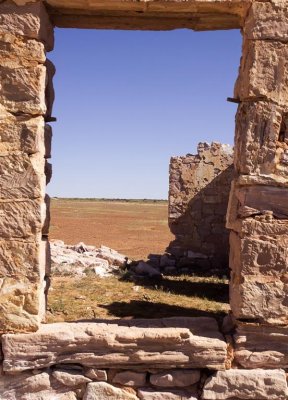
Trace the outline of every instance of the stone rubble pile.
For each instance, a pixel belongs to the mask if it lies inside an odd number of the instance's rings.
[[[76,245],[68,245],[60,240],[55,240],[50,242],[51,258],[51,273],[54,275],[86,277],[89,273],[93,273],[97,276],[102,277],[106,277],[119,272],[119,270],[124,269],[129,261],[127,257],[121,254],[116,251],[105,246],[98,248],[94,246],[88,246],[81,242]]]

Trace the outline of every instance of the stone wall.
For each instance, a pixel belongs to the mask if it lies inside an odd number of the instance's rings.
[[[200,267],[205,270],[219,269],[228,272],[229,252],[229,231],[225,228],[229,194],[234,173],[233,162],[233,149],[228,145],[199,143],[196,155],[189,154],[181,157],[172,157],[170,164],[169,187],[169,226],[171,231],[175,236],[175,240],[171,242],[167,250],[176,257],[180,265]]]
[[[45,185],[51,177],[51,167],[47,161],[50,155],[51,128],[46,123],[52,120],[51,111],[54,96],[52,82],[54,67],[46,59],[46,51],[53,49],[53,25],[49,19],[59,13],[64,27],[66,14],[60,10],[69,2],[54,0],[49,3],[59,7],[46,10],[42,1],[9,0],[0,2],[0,255],[0,400],[161,400],[246,400],[287,400],[288,344],[288,259],[287,164],[288,142],[287,125],[288,105],[288,14],[286,1],[220,0],[195,0],[119,1],[98,0],[88,2],[90,12],[95,5],[92,28],[99,21],[109,17],[110,27],[126,26],[118,21],[139,6],[144,8],[131,26],[149,29],[159,19],[159,30],[168,17],[170,27],[187,26],[184,21],[195,21],[196,29],[212,29],[242,26],[243,32],[243,55],[236,85],[234,101],[239,103],[236,121],[235,158],[235,173],[228,206],[227,223],[230,232],[230,304],[232,312],[219,330],[220,321],[210,318],[174,318],[170,319],[79,322],[47,325],[41,323],[45,309],[45,297],[49,280],[49,244],[47,239],[49,224],[49,201],[45,195]],[[68,26],[79,26],[77,11],[88,27],[90,20],[85,13],[88,1],[77,0],[68,3],[74,7],[67,12]],[[117,18],[113,20],[112,13],[117,11]]]

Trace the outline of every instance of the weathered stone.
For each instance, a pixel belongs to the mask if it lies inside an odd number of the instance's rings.
[[[50,125],[46,124],[45,127],[44,142],[45,140],[45,158],[47,159],[51,158],[51,154],[52,140],[52,129]]]
[[[157,391],[154,389],[148,388],[138,389],[138,396],[140,400],[197,400],[195,393],[187,391],[181,390],[171,390],[173,389],[167,390]]]
[[[16,37],[7,33],[2,35],[0,32],[0,66],[9,68],[30,67],[34,66],[35,67],[39,64],[44,64],[46,58],[44,46],[43,44],[34,40],[24,40],[18,37]]]
[[[51,61],[47,59],[45,63],[46,71],[46,80],[45,99],[47,110],[46,109],[45,119],[49,121],[52,115],[53,103],[54,103],[55,95],[53,83],[53,78],[56,72],[55,66],[54,65]]]
[[[259,223],[263,231],[268,224],[268,234],[262,231],[257,235],[252,231],[247,234],[231,232],[230,237],[230,267],[232,271],[230,282],[230,303],[233,313],[237,318],[241,318],[285,324],[288,320],[287,318],[288,312],[287,304],[288,294],[287,295],[288,283],[287,277],[288,269],[288,253],[287,249],[288,239],[288,235],[282,234],[275,236],[270,230],[272,223]],[[277,228],[277,224],[275,224],[274,228]]]
[[[240,104],[236,117],[235,155],[234,159],[235,167],[240,174],[246,174],[271,175],[276,182],[279,177],[283,177],[287,181],[286,177],[288,172],[288,167],[283,161],[283,156],[288,148],[288,143],[284,142],[288,137],[284,124],[287,109],[274,104],[260,101],[252,103],[249,102]],[[278,183],[282,183],[281,178]]]
[[[184,257],[193,258],[188,264],[199,264],[198,257],[190,257],[188,253],[200,254],[200,258],[207,258],[207,267],[213,266],[228,270],[229,234],[225,227],[225,220],[231,183],[233,176],[233,150],[229,145],[198,143],[198,155],[188,155],[184,157],[172,157],[170,163],[169,190],[169,226],[172,233],[177,237],[169,244],[168,251],[178,259]]]
[[[16,36],[21,36],[32,39],[35,39],[44,43],[48,51],[53,49],[54,41],[53,27],[49,19],[46,9],[42,2],[37,1],[34,4],[30,1],[18,5],[26,5],[21,8],[11,1],[5,1],[0,3],[0,32],[1,34],[5,33],[12,34]]]
[[[175,370],[158,373],[150,375],[150,383],[155,386],[164,387],[181,387],[192,386],[200,380],[200,371],[194,370],[188,370],[182,369],[180,370]]]
[[[8,155],[0,155],[0,199],[7,200],[11,199],[15,200],[20,199],[31,199],[44,198],[46,186],[45,171],[45,160],[40,153],[29,156],[20,152],[15,152]]]
[[[288,328],[287,327],[261,325],[257,324],[238,324],[237,330],[234,336],[235,342],[235,360],[244,368],[288,368]]]
[[[45,115],[47,110],[45,100],[46,74],[46,67],[42,65],[35,66],[37,67],[19,68],[14,69],[5,67],[0,67],[0,79],[1,83],[0,102],[9,112],[16,113],[21,113],[35,115]]]
[[[203,400],[245,399],[270,400],[287,400],[288,392],[286,377],[284,370],[262,370],[258,369],[250,370],[232,370],[220,371],[208,379],[205,384],[202,396]]]
[[[245,22],[244,35],[250,39],[272,40],[284,42],[288,42],[288,29],[287,31],[288,16],[286,2],[281,2],[276,0],[275,2],[253,2],[252,4]]]
[[[0,322],[0,332],[15,331],[13,332],[30,331],[36,331],[45,313],[45,281],[40,282],[38,283],[23,277],[19,281],[19,278],[11,278],[0,278],[0,313],[1,317]]]
[[[85,369],[85,376],[93,380],[102,381],[107,381],[107,374],[106,370],[102,370],[94,368],[89,368]]]
[[[44,118],[42,117],[29,118],[22,116],[15,117],[4,110],[0,107],[0,154],[7,154],[7,152],[18,151],[22,151],[28,154],[34,154],[38,152],[44,155],[45,154],[44,129]],[[47,133],[47,147],[48,155],[50,151],[48,146],[50,142],[49,133]]]
[[[177,367],[224,369],[227,352],[227,346],[219,332],[216,321],[209,318],[169,318],[156,320],[135,320],[131,323],[126,321],[116,322],[112,324],[98,323],[61,323],[49,325],[42,325],[39,331],[33,335],[29,334],[3,335],[4,371],[23,371],[27,369],[43,368],[56,364],[76,363],[88,367],[106,368],[137,367],[169,369]]]
[[[83,398],[83,400],[99,400],[97,399],[106,400],[138,400],[137,396],[134,395],[122,389],[114,387],[111,385],[107,383],[103,382],[99,382],[95,383],[88,383],[87,388]]]
[[[288,44],[277,42],[246,40],[244,43],[243,54],[240,69],[239,77],[236,83],[234,96],[241,100],[266,99],[271,100],[281,105],[286,105],[288,96],[288,78],[287,74],[288,64]]]
[[[84,384],[91,382],[91,379],[88,378],[80,374],[75,371],[60,370],[57,370],[53,371],[52,376],[59,382],[63,385],[69,387],[73,388],[78,387]]]
[[[128,386],[137,387],[145,386],[146,382],[146,373],[141,372],[129,371],[122,371],[117,373],[116,373],[112,381],[112,383],[119,384],[124,386]]]
[[[41,234],[42,227],[46,216],[46,208],[44,203],[40,200],[23,200],[19,201],[4,201],[0,202],[0,236],[4,239],[9,239],[16,238],[27,239]]]
[[[60,384],[47,372],[43,372],[33,375],[23,374],[12,376],[5,375],[0,377],[0,396],[1,400],[66,400],[77,400],[75,392],[71,391],[67,391],[67,387]]]
[[[47,264],[49,253],[49,246],[48,242],[44,240],[39,243],[20,240],[0,240],[0,278],[11,277],[24,277],[37,279],[38,278],[43,279],[47,270]]]

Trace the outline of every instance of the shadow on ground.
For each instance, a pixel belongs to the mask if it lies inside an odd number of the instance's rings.
[[[213,317],[220,320],[226,315],[223,311],[203,311],[198,309],[192,308],[188,308],[175,305],[168,305],[164,303],[156,303],[145,301],[132,300],[128,303],[124,302],[114,302],[108,305],[98,305],[101,307],[109,311],[109,313],[114,315],[120,318],[130,319],[137,318],[149,318],[153,319],[179,316],[188,317]]]

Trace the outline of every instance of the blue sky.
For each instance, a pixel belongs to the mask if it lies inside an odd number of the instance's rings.
[[[53,115],[58,119],[53,125],[53,177],[47,192],[52,196],[71,197],[146,198],[167,198],[169,160],[172,156],[195,152],[199,141],[217,141],[233,144],[236,105],[225,100],[233,95],[233,89],[239,66],[241,51],[241,36],[239,31],[195,32],[188,30],[166,32],[114,31],[57,29],[55,50],[47,55],[56,65],[57,70],[54,82],[56,96]]]

